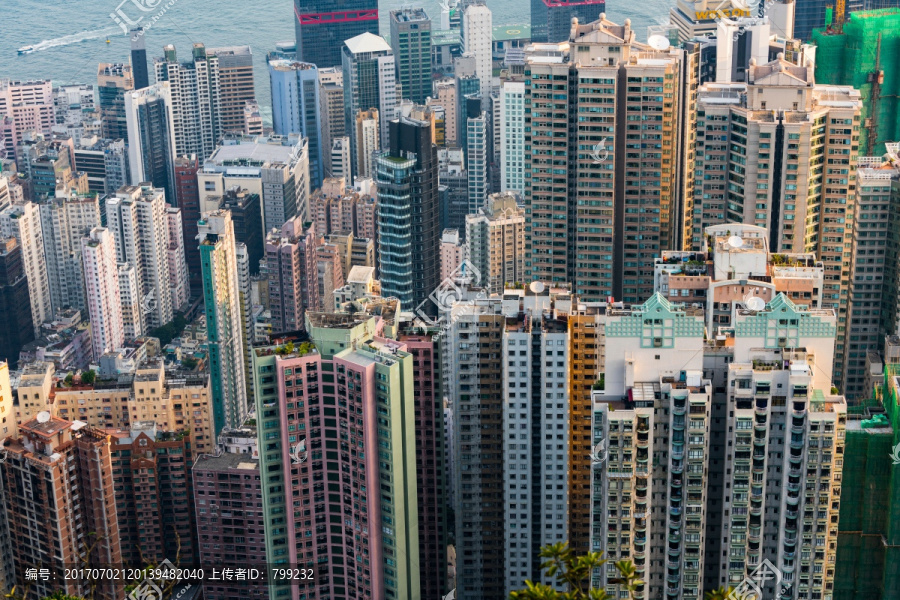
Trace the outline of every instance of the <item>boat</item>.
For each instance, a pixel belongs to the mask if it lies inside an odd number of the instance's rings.
[[[29,45],[30,46],[24,46],[18,49],[18,54],[21,55],[29,54],[33,52],[34,52],[34,47]]]
[[[106,40],[106,44],[110,44],[111,43],[110,39],[107,38]]]

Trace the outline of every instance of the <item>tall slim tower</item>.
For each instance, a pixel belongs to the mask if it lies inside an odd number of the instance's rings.
[[[357,156],[358,139],[354,125],[357,112],[375,108],[379,110],[380,124],[380,145],[385,148],[388,143],[388,123],[397,118],[399,103],[401,95],[396,83],[395,60],[391,48],[384,39],[371,33],[365,33],[344,42],[342,52],[345,128],[351,139],[351,156]]]
[[[97,76],[98,82],[99,107],[101,115],[101,128],[102,136],[113,140],[123,139],[128,142],[125,95],[129,91],[135,89],[132,69],[130,65],[118,63],[119,64],[99,63]]]
[[[213,48],[208,49],[207,56],[216,56],[218,65],[218,101],[221,129],[221,133],[239,133],[244,131],[244,112],[247,104],[255,102],[254,76],[253,69],[253,58],[250,46],[234,46],[236,47]]]
[[[27,279],[25,273],[22,255],[22,249],[15,238],[0,239],[0,314],[7,315],[0,323],[0,361],[4,361],[15,368],[18,362],[19,352],[23,346],[35,338]],[[14,425],[16,419],[13,415],[12,420]],[[10,411],[12,406],[10,397]]]
[[[291,133],[300,133],[309,140],[309,167],[311,187],[316,190],[322,185],[325,165],[325,148],[323,148],[323,124],[321,111],[320,86],[318,70],[314,64],[283,60],[270,60],[268,64],[272,96],[273,124],[275,133],[279,135],[287,135]]]
[[[169,82],[171,90],[171,116],[174,135],[174,156],[196,154],[204,160],[212,154],[223,132],[222,122],[221,85],[218,56],[207,50],[203,44],[193,44],[191,61],[178,62],[174,45],[167,45],[164,49],[164,57],[155,61],[156,82]],[[243,128],[243,103],[240,107],[241,113],[239,131]]]
[[[92,338],[93,358],[97,362],[103,354],[121,348],[125,340],[115,243],[113,236],[108,229],[99,227],[91,230],[90,235],[82,239],[82,252]]]
[[[269,234],[266,241],[266,253],[270,304],[273,333],[291,332],[305,329],[304,313],[308,310],[317,310],[319,306],[317,256],[316,249],[320,238],[313,225],[304,226],[302,219],[296,217],[285,222],[280,231],[274,231]]]
[[[126,119],[129,143],[128,148],[130,179],[132,186],[148,181],[155,187],[165,190],[167,202],[172,203],[176,202],[173,162],[176,156],[175,149],[175,135],[172,108],[171,88],[168,82],[163,82],[125,94]]]
[[[10,206],[0,212],[0,239],[15,237],[22,248],[25,272],[27,278],[31,305],[32,318],[35,330],[35,336],[39,335],[41,324],[52,317],[52,307],[47,275],[47,267],[44,252],[43,234],[38,205],[30,201],[23,204]]]
[[[245,379],[243,341],[244,335],[241,319],[241,303],[234,233],[230,213],[226,210],[217,210],[208,214],[197,224],[203,276],[204,299],[208,333],[214,428],[216,437],[225,427],[238,428],[243,424],[247,414],[247,394]]]
[[[376,180],[378,191],[378,235],[382,292],[385,297],[398,297],[403,306],[417,307],[427,300],[429,295],[437,288],[440,269],[439,251],[440,237],[440,209],[439,205],[437,149],[433,142],[434,114],[426,107],[414,107],[410,114],[390,123],[390,144],[388,152],[376,160]],[[429,306],[425,310],[430,313],[435,307]]]
[[[476,214],[486,200],[488,189],[488,118],[482,107],[481,98],[474,96],[465,98],[465,150],[466,168],[468,179],[468,209],[467,214]]]
[[[482,105],[484,110],[488,111],[493,82],[492,47],[492,13],[483,0],[479,0],[466,6],[463,16],[462,29],[463,52],[475,58],[475,74],[479,81]]]
[[[150,84],[145,39],[144,41],[145,29],[142,27],[138,27],[131,30],[131,65],[134,78],[134,89],[138,90],[148,87]]]
[[[355,119],[356,151],[355,161],[356,165],[355,173],[357,177],[369,178],[374,176],[374,162],[380,147],[379,114],[377,109],[372,108],[358,112]]]
[[[297,60],[314,64],[321,69],[341,65],[341,47],[344,41],[364,33],[378,34],[378,0],[345,0],[337,5],[331,0],[294,0]]]
[[[431,22],[423,8],[407,8],[390,12],[390,34],[391,44],[396,61],[397,83],[402,90],[402,97],[422,106],[432,94],[432,55]]]

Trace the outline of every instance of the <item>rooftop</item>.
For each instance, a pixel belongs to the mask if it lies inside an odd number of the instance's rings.
[[[194,465],[194,469],[198,470],[207,471],[222,472],[234,470],[249,471],[258,471],[259,467],[259,460],[252,458],[249,454],[225,453],[217,456],[209,455],[202,455],[198,457]]]
[[[355,54],[381,52],[386,52],[390,53],[392,50],[389,44],[382,37],[369,32],[367,32],[347,40],[344,43],[351,53]]]

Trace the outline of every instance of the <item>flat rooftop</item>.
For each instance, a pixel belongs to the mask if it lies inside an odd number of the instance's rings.
[[[251,455],[244,453],[239,454],[235,453],[224,453],[218,456],[206,455],[199,456],[194,465],[194,469],[206,471],[222,472],[235,470],[246,471],[258,471],[259,467],[259,460],[251,457]]]

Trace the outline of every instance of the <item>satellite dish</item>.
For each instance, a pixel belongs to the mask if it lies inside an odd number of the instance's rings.
[[[740,248],[745,244],[742,238],[738,236],[731,236],[728,240],[729,245],[734,248]]]
[[[663,51],[669,49],[670,45],[669,39],[662,35],[657,34],[651,35],[648,39],[648,45],[657,50]]]
[[[766,306],[766,302],[762,298],[754,296],[752,296],[745,299],[745,306],[750,310],[756,311],[760,311],[764,310]]]
[[[536,294],[539,294],[543,292],[545,288],[545,283],[538,281],[536,281],[531,283],[529,287],[532,292]]]
[[[39,423],[45,423],[49,422],[51,418],[51,414],[50,413],[46,411],[41,411],[43,412],[39,412],[36,418]]]

